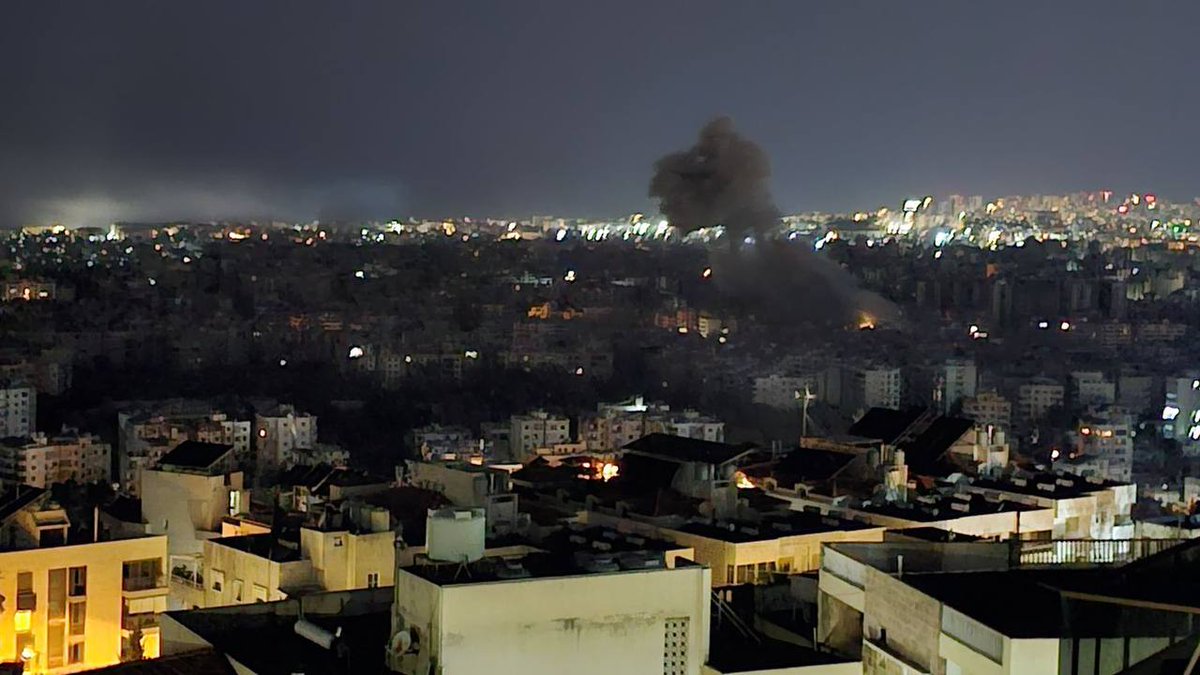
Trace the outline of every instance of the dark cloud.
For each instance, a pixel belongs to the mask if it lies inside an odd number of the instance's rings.
[[[612,215],[646,208],[647,166],[717,113],[731,114],[745,133],[772,150],[774,194],[782,210],[895,204],[904,194],[1050,192],[1109,185],[1188,199],[1193,191],[1191,111],[1200,103],[1200,92],[1187,85],[1200,65],[1190,34],[1200,18],[1200,3],[1101,0],[1003,4],[934,0],[917,4],[847,0],[729,2],[722,0],[619,0],[597,3],[522,0],[415,3],[390,0],[213,0],[196,4],[147,0],[12,0],[0,12],[0,222],[40,216],[43,205],[106,200],[137,211],[159,212],[140,198],[189,185],[194,195],[242,184],[248,206],[301,213],[322,211],[309,194],[324,185],[356,185],[380,206],[348,211],[383,214],[395,203],[418,214],[562,212]]]

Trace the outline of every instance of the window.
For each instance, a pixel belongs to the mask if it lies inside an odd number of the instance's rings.
[[[69,587],[71,596],[86,596],[87,580],[86,567],[81,566],[79,567],[71,567],[69,571]]]
[[[36,609],[36,596],[33,590],[33,576],[32,572],[18,572],[17,579],[17,611],[24,610],[31,611]]]
[[[664,675],[685,675],[689,672],[687,668],[688,654],[688,639],[689,617],[684,617],[666,619],[664,627],[664,644],[663,671]]]
[[[216,592],[222,592],[223,588],[224,576],[223,571],[217,570],[212,570],[212,590]]]
[[[79,635],[84,634],[86,614],[86,602],[81,601],[70,603],[68,612],[69,622],[69,632],[73,635]]]
[[[379,573],[367,573],[367,588],[375,588],[379,586]]]
[[[233,581],[232,588],[235,602],[239,602],[242,600],[243,590],[243,581],[240,579],[236,579]]]
[[[82,641],[73,643],[69,646],[68,659],[68,664],[75,664],[82,663],[84,659],[84,643]]]
[[[51,621],[61,620],[65,617],[66,603],[67,570],[63,568],[49,570],[48,577],[48,617]]]

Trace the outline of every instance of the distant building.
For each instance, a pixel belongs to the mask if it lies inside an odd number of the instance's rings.
[[[111,476],[111,449],[109,445],[101,442],[98,436],[80,433],[76,430],[64,429],[62,433],[51,437],[38,433],[28,438],[0,438],[0,478],[45,489],[56,483],[64,483],[71,481],[82,483],[108,483]]]
[[[1054,463],[1056,467],[1084,477],[1094,477],[1112,481],[1127,483],[1132,482],[1135,426],[1132,416],[1119,410],[1107,409],[1099,412],[1083,415],[1074,433],[1074,447],[1065,452],[1060,450]]]
[[[1116,400],[1116,384],[1112,381],[1107,379],[1101,371],[1075,371],[1071,373],[1072,391],[1075,405],[1080,407],[1113,405]]]
[[[6,385],[0,382],[0,438],[11,437],[31,437],[36,429],[36,392],[33,387],[12,383]]]
[[[973,420],[981,426],[992,426],[1006,430],[1011,429],[1012,421],[1012,405],[1010,401],[994,390],[978,392],[975,397],[969,398],[963,401],[962,410],[963,416]]]
[[[525,460],[536,454],[537,449],[571,443],[570,422],[569,418],[553,416],[544,411],[534,411],[526,415],[516,415],[511,418],[510,448],[514,459]]]
[[[964,399],[975,397],[978,383],[978,375],[975,361],[967,359],[952,359],[946,361],[940,370],[939,377],[940,385],[938,393],[940,395],[941,411],[946,414],[958,403]]]
[[[1021,385],[1018,390],[1017,407],[1022,420],[1028,423],[1036,422],[1042,420],[1051,408],[1060,407],[1064,404],[1065,389],[1061,384],[1048,378],[1036,378]]]
[[[256,414],[254,426],[257,467],[259,471],[284,467],[286,454],[294,448],[313,448],[317,441],[317,417],[310,414],[299,412],[292,405],[281,405],[277,408],[264,413]]]
[[[818,376],[787,376],[776,374],[754,378],[752,397],[754,403],[784,410],[795,409],[799,406],[797,392],[802,396],[806,389],[813,393],[818,393]]]

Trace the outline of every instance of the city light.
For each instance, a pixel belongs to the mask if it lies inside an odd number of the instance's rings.
[[[348,357],[350,359],[357,359],[363,357],[366,351],[360,346],[352,346],[349,348]]]

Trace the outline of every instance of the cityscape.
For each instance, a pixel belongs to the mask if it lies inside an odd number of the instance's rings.
[[[0,535],[0,675],[87,673],[545,675],[1191,675],[1200,659],[1200,195],[1193,165],[1094,176],[1093,166],[1056,180],[1034,168],[1062,158],[1028,155],[1030,181],[1015,180],[996,149],[994,182],[910,162],[911,192],[865,176],[833,200],[793,191],[784,138],[805,133],[803,120],[782,136],[753,112],[769,102],[745,96],[610,151],[601,140],[569,147],[636,178],[637,186],[561,210],[562,190],[501,148],[556,134],[557,121],[479,150],[478,168],[459,166],[461,208],[435,211],[428,182],[401,180],[413,203],[353,194],[353,208],[309,208],[314,185],[342,180],[319,172],[288,177],[288,189],[264,189],[267,161],[209,140],[241,177],[214,191],[174,174],[177,162],[207,166],[203,119],[223,117],[221,104],[192,99],[179,117],[161,109],[162,128],[119,121],[128,104],[89,98],[105,114],[75,126],[17,110],[0,113],[0,142],[60,161],[62,175],[0,159]],[[141,100],[189,88],[235,96],[242,74],[134,35],[139,26],[180,27],[182,41],[229,21],[230,52],[254,56],[240,66],[285,79],[295,73],[267,54],[295,46],[286,30],[326,31],[331,45],[303,85],[352,102],[396,73],[457,93],[459,67],[486,92],[486,60],[391,63],[389,51],[361,55],[359,39],[409,20],[438,36],[476,34],[491,19],[580,31],[578,51],[546,36],[536,63],[559,57],[592,79],[646,84],[586,50],[591,9],[474,6],[471,18],[360,0],[341,6],[158,8],[122,0],[103,10],[72,1],[18,9],[35,36],[127,21],[128,49],[82,42],[113,60],[69,67],[116,84],[110,65],[143,67]],[[891,15],[867,4],[849,19],[818,3],[747,6],[704,0],[679,24],[701,33],[755,27],[761,43],[792,34],[793,20],[870,33]],[[300,142],[308,125],[367,125],[373,117],[335,105],[312,120],[262,119],[247,105],[244,134]],[[456,152],[453,136],[482,134],[447,109],[444,123],[415,111],[410,121]],[[493,168],[511,169],[519,209],[467,188]],[[16,93],[58,89],[42,63],[3,65]],[[526,63],[504,73],[552,92],[604,91],[604,81],[545,84]],[[718,45],[704,60],[764,68],[757,52]],[[1061,54],[1042,44],[1047,63],[1068,63],[1102,33],[1082,30]],[[864,84],[893,65],[820,65]],[[1114,63],[1167,68],[1164,54],[1107,54]],[[311,136],[314,164],[337,166],[344,156]],[[134,149],[178,134],[171,161]],[[847,139],[811,146],[832,168]],[[739,90],[718,68],[688,81]],[[673,11],[656,3],[635,21],[666,21]],[[946,8],[946,17],[983,19],[984,9]],[[910,56],[934,80],[947,64]],[[1131,106],[1130,123],[1157,117]],[[1173,72],[1195,73],[1196,56]],[[961,68],[987,71],[973,56]]]

